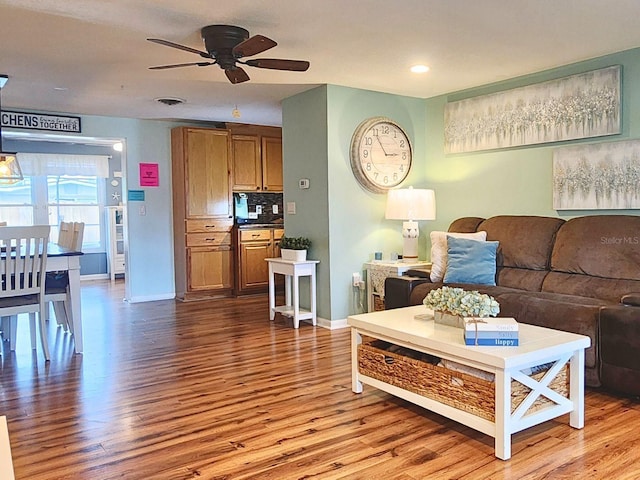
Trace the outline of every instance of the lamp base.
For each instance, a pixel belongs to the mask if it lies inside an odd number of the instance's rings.
[[[402,232],[403,238],[403,262],[409,263],[417,261],[418,257],[418,240],[419,232],[418,223],[412,220],[403,222],[403,228]]]

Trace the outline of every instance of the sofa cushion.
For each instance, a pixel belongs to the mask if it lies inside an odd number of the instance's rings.
[[[486,240],[486,232],[482,231],[473,233],[458,233],[438,231],[433,231],[430,233],[431,245],[431,255],[430,260],[432,264],[430,277],[433,282],[440,282],[443,280],[446,269],[447,261],[447,235],[454,236],[458,238],[464,238],[482,241]]]
[[[578,296],[537,292],[517,293],[505,292],[494,296],[500,305],[500,316],[511,316],[524,323],[580,334],[591,337],[591,346],[585,350],[585,366],[591,368],[598,368],[598,322],[601,308],[609,304],[593,298]],[[589,386],[600,386],[592,383]]]
[[[447,265],[444,277],[444,283],[466,283],[486,285],[495,285],[496,265],[496,253],[499,242],[490,242],[480,241],[463,238],[457,238],[451,234],[447,234]]]
[[[479,230],[478,227],[485,219],[480,217],[463,217],[453,221],[449,227],[448,232],[467,233],[473,233]]]
[[[640,216],[622,215],[598,215],[574,218],[569,220],[559,229],[551,258],[551,270],[557,272],[581,274],[604,278],[633,280],[640,281]]]
[[[610,278],[601,278],[587,275],[557,272],[550,272],[545,278],[542,288],[544,292],[558,293],[572,295],[577,295],[605,300],[608,302],[619,303],[624,295],[636,292],[640,292],[640,281]]]
[[[487,240],[496,240],[500,242],[500,247],[498,253],[498,266],[520,268],[535,270],[548,270],[556,232],[565,221],[558,218],[535,216],[518,216],[504,215],[490,218],[480,223],[477,229],[487,231]]]
[[[473,290],[492,296],[497,299],[498,295],[506,293],[515,293],[524,294],[524,291],[512,288],[498,286],[469,284],[461,283],[451,283],[446,286],[461,288],[467,290]],[[438,282],[434,283],[430,282],[421,283],[412,285],[412,289],[409,295],[409,305],[421,305],[425,297],[430,291],[444,286],[443,282]],[[501,313],[497,316],[510,316]]]

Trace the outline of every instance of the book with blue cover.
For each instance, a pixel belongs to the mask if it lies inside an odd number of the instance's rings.
[[[465,338],[480,338],[478,339],[487,338],[491,339],[498,338],[519,338],[519,331],[481,331],[476,332],[472,330],[465,330],[464,335]]]
[[[481,318],[471,317],[465,317],[464,321],[465,331],[518,331],[518,323],[514,318],[508,317],[485,317]]]
[[[507,346],[505,347],[514,346],[519,346],[519,338],[477,338],[479,339],[471,338],[465,338],[465,345],[474,346]]]

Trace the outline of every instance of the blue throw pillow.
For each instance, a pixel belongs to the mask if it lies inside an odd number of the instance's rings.
[[[481,241],[447,236],[447,243],[448,257],[446,270],[443,283],[463,283],[489,285],[496,285],[495,281],[496,269],[496,255],[499,241]]]

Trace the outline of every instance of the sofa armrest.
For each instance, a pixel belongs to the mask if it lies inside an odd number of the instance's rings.
[[[430,279],[431,269],[430,267],[426,268],[419,268],[411,269],[407,270],[404,274],[404,276],[412,277],[416,277]]]
[[[600,366],[602,386],[623,393],[636,396],[640,394],[640,357],[637,353],[640,349],[640,307],[628,305],[617,305],[601,307],[599,326]]]
[[[631,293],[625,295],[621,298],[621,302],[623,305],[634,306],[640,306],[640,293]]]
[[[387,277],[385,280],[385,310],[410,306],[410,296],[413,289],[418,285],[424,283],[432,283],[428,277],[404,276],[400,277]]]

